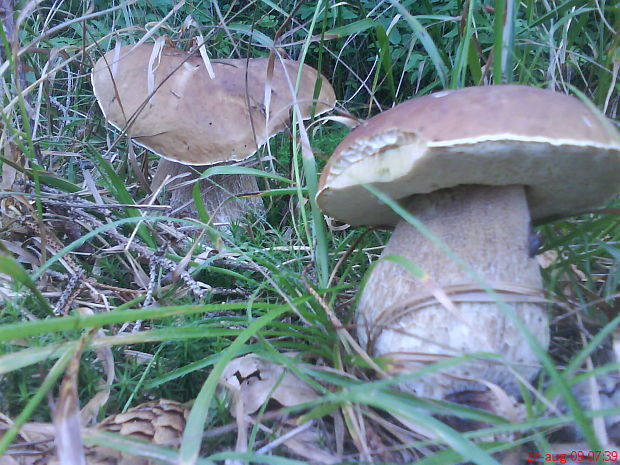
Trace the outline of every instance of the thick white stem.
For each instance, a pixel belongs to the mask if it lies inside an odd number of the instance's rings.
[[[240,220],[250,212],[260,217],[266,213],[261,198],[257,197],[236,198],[240,195],[252,193],[259,191],[255,176],[228,174],[226,175],[215,175],[206,180],[201,181],[201,196],[207,212],[212,220],[212,224],[226,227],[232,223]],[[165,180],[168,176],[172,178],[181,175],[185,175],[165,186],[171,193],[169,205],[173,208],[172,215],[177,216],[190,216],[197,217],[193,197],[193,182],[199,178],[195,171],[203,171],[208,167],[202,166],[193,167],[161,159],[152,182],[152,189],[156,190]]]
[[[399,255],[418,265],[454,304],[454,308],[440,304],[432,293],[432,286],[417,279],[396,263],[384,260],[377,265],[369,278],[360,300],[357,319],[359,340],[375,355],[392,358],[394,373],[410,372],[430,362],[452,356],[477,352],[492,352],[500,354],[528,379],[538,372],[538,361],[520,332],[494,299],[486,293],[466,269],[437,247],[423,234],[404,220],[397,225],[383,255]],[[543,304],[539,302],[542,283],[537,263],[529,254],[530,218],[523,186],[460,186],[413,197],[408,201],[407,210],[419,220],[501,294],[544,346],[548,344],[548,325]],[[479,380],[496,383],[513,395],[518,391],[517,381],[506,365],[482,360],[460,364],[447,370],[404,383],[404,387],[420,395],[439,399],[462,391],[487,389]]]

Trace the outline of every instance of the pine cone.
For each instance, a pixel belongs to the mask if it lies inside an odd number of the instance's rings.
[[[125,436],[158,445],[173,447],[178,447],[186,422],[189,411],[189,407],[179,402],[165,399],[161,399],[141,404],[123,413],[107,417],[94,428],[116,433]],[[54,428],[51,423],[28,423],[23,429],[18,438],[14,443],[15,450],[22,453],[0,457],[0,465],[61,465],[55,454],[55,448],[53,442]],[[147,459],[143,459],[101,446],[87,446],[85,452],[88,465],[156,465]],[[0,437],[2,437],[2,431],[10,426],[12,422],[8,417],[0,414]]]
[[[144,403],[130,409],[123,413],[108,417],[98,424],[96,428],[112,432],[158,445],[171,446],[178,446],[185,426],[190,409],[183,404],[175,401],[164,399]],[[140,459],[100,446],[90,446],[87,450],[88,465],[151,465],[147,459]]]

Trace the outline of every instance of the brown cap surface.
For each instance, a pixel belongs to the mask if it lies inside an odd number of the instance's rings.
[[[555,214],[568,213],[598,205],[620,190],[620,139],[616,130],[599,114],[577,99],[560,93],[526,86],[506,85],[502,86],[474,87],[436,93],[410,100],[372,118],[354,130],[339,144],[322,173],[317,198],[318,204],[327,215],[354,225],[393,225],[400,219],[390,208],[380,202],[363,184],[371,184],[395,200],[465,184],[502,185],[520,184],[525,186],[532,219],[543,219]]]
[[[266,129],[264,98],[268,63],[267,58],[212,60],[215,78],[211,79],[200,56],[190,56],[181,50],[165,48],[158,54],[153,54],[153,44],[143,44],[136,47],[129,45],[107,52],[96,64],[92,73],[94,93],[105,116],[115,127],[122,129],[132,122],[128,132],[135,142],[170,160],[190,165],[206,165],[220,162],[241,160],[250,156],[272,136],[284,129],[289,120],[289,111],[296,100],[304,118],[310,117],[314,87],[317,77],[322,79],[321,91],[315,110],[316,114],[327,111],[335,105],[335,95],[332,86],[310,66],[303,65],[297,99],[292,95],[287,75],[294,89],[300,64],[294,61],[276,59],[271,84],[271,95],[269,125]],[[149,77],[153,80],[153,95],[149,98]],[[149,72],[149,60],[154,63]]]

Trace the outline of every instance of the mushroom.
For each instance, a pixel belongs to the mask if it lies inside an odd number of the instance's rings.
[[[133,141],[163,157],[153,180],[154,191],[169,176],[190,173],[175,185],[171,205],[176,208],[192,204],[192,186],[198,176],[194,167],[245,160],[257,151],[270,138],[286,128],[291,107],[298,103],[303,119],[312,115],[330,110],[335,105],[335,93],[327,80],[311,67],[291,60],[276,60],[270,82],[268,79],[268,58],[213,60],[212,65],[215,76],[210,78],[202,58],[173,48],[157,49],[151,44],[125,46],[107,52],[96,64],[92,72],[92,82],[95,96],[107,120],[115,127],[127,130]],[[262,200],[255,198],[249,202],[230,199],[242,193],[256,193],[258,189],[255,177],[247,175],[217,175],[211,177],[209,185],[201,190],[206,209],[214,222],[228,224],[249,211],[263,212]],[[269,119],[266,118],[265,94],[270,87]],[[312,98],[317,79],[322,83],[317,101]],[[297,94],[292,93],[299,70],[301,76]]]
[[[599,204],[620,191],[620,141],[616,130],[597,112],[575,98],[548,90],[516,85],[502,85],[440,92],[410,100],[374,117],[351,132],[336,149],[320,177],[317,203],[327,215],[353,225],[396,226],[381,258],[396,254],[409,260],[426,272],[428,279],[419,281],[394,260],[380,260],[367,279],[356,310],[357,336],[370,353],[390,359],[393,373],[408,373],[434,361],[477,352],[490,352],[502,355],[504,363],[481,358],[403,382],[400,386],[422,396],[440,399],[458,399],[459,393],[484,392],[490,381],[514,396],[519,392],[514,369],[530,380],[537,374],[540,362],[516,325],[492,294],[487,293],[476,274],[509,304],[543,348],[549,341],[548,323],[541,295],[542,282],[539,267],[529,252],[530,220],[544,221],[554,215],[573,213]],[[401,217],[368,190],[368,184],[395,200],[472,268],[475,274],[436,246],[434,241]]]

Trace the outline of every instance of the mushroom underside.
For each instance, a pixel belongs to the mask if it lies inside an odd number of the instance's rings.
[[[431,234],[455,253],[467,266],[437,246],[434,241],[403,219],[398,223],[377,265],[371,274],[363,291],[357,311],[358,337],[372,354],[390,359],[393,372],[399,374],[418,369],[434,361],[440,361],[450,357],[481,352],[500,354],[501,359],[479,357],[438,372],[405,381],[400,386],[422,396],[443,399],[460,392],[486,390],[488,382],[496,384],[512,395],[518,394],[518,381],[513,369],[529,380],[537,374],[539,366],[536,356],[512,318],[497,299],[502,299],[533,334],[543,347],[547,346],[549,338],[548,325],[541,295],[542,282],[537,262],[529,255],[530,217],[523,185],[499,186],[465,185],[408,198],[406,204],[407,210],[428,229]],[[384,257],[398,254],[421,268],[429,279],[417,279],[398,264]],[[495,291],[495,296],[485,291],[480,279]],[[440,303],[442,296],[449,300]]]

